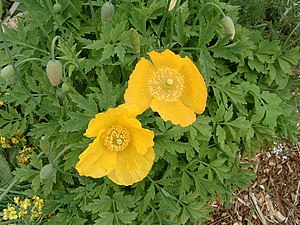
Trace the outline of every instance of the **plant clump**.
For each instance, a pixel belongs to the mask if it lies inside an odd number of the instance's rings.
[[[0,219],[6,223],[57,225],[62,221],[66,224],[121,224],[200,224],[210,220],[214,201],[230,207],[234,191],[248,188],[256,177],[250,161],[264,146],[282,139],[297,141],[299,116],[297,112],[298,95],[297,78],[293,76],[293,68],[299,64],[299,47],[290,47],[276,39],[266,40],[259,29],[249,29],[239,23],[238,7],[219,1],[107,1],[60,1],[61,10],[55,13],[53,7],[56,1],[22,1],[18,10],[26,12],[19,20],[17,31],[2,24],[0,31],[2,61],[0,66],[17,65],[9,74],[17,78],[16,82],[8,82],[0,76],[0,190],[4,190],[0,197],[1,208]],[[27,214],[19,216],[26,208]],[[37,201],[31,196],[40,196]],[[28,212],[35,207],[35,212]]]

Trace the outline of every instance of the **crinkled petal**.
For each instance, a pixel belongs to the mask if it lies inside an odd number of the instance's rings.
[[[137,64],[133,72],[130,76],[130,78],[128,82],[128,87],[126,91],[124,96],[125,102],[131,104],[135,104],[139,106],[140,110],[139,114],[143,113],[145,110],[149,108],[150,103],[153,98],[150,94],[149,92],[148,85],[148,80],[152,75],[155,71],[155,69],[152,63],[144,58],[142,58]]]
[[[168,49],[161,53],[158,53],[154,51],[149,52],[148,55],[150,56],[152,63],[153,61],[154,66],[157,70],[163,67],[169,67],[178,71],[180,70],[184,63],[183,59],[178,55],[177,55]]]
[[[147,152],[149,148],[154,146],[154,140],[153,142],[154,136],[154,132],[146,129],[142,128],[141,124],[137,119],[129,118],[124,118],[118,122],[120,126],[125,127],[129,130],[131,138],[130,145],[134,145],[138,153],[143,155]]]
[[[207,90],[205,82],[200,72],[196,66],[188,57],[184,58],[185,63],[182,67],[179,73],[183,75],[184,79],[184,89],[182,94],[180,98],[183,104],[192,109],[197,113],[200,114],[204,112],[206,106],[207,96]]]
[[[193,110],[185,106],[181,101],[171,102],[161,101],[154,99],[151,103],[150,107],[151,106],[152,110],[158,112],[161,117],[164,121],[166,121],[170,120],[173,124],[177,125],[178,124],[184,127],[191,125],[196,120],[196,116]]]
[[[99,178],[105,176],[110,173],[110,172],[116,168],[117,160],[117,152],[110,151],[103,145],[101,137],[97,137],[79,157],[79,162],[77,163],[76,168],[79,173],[79,175],[84,176],[89,176],[95,178]],[[99,133],[103,133],[104,130],[99,132]]]
[[[117,161],[117,165],[115,169],[109,175],[108,173],[108,178],[114,182],[119,185],[127,185],[125,186],[131,185],[144,179],[148,174],[153,164],[155,156],[153,148],[149,148],[144,155],[138,154],[136,150],[132,145],[123,151],[118,153]]]
[[[137,105],[129,104],[123,104],[115,108],[110,108],[105,112],[100,113],[96,114],[95,118],[90,121],[88,125],[88,127],[85,133],[85,136],[89,137],[89,138],[98,136],[98,134],[99,130],[104,129],[109,129],[109,128],[117,123],[120,117],[124,116],[133,118],[137,116],[140,110],[138,106]]]

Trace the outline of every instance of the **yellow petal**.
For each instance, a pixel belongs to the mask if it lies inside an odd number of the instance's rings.
[[[79,161],[76,166],[76,169],[79,173],[79,175],[84,176],[89,176],[95,178],[99,178],[105,176],[115,169],[117,161],[117,152],[110,151],[103,145],[101,137],[97,137],[79,157]],[[102,130],[98,133],[102,133],[106,131],[105,130]]]
[[[174,69],[178,71],[180,70],[184,63],[183,59],[178,55],[177,55],[168,49],[161,53],[158,53],[154,51],[152,51],[149,53],[147,54],[150,56],[152,63],[153,61],[154,66],[157,70],[163,67],[168,67]]]
[[[193,109],[196,113],[200,114],[204,112],[206,106],[207,96],[207,90],[205,82],[200,72],[196,66],[188,57],[184,58],[185,63],[179,72],[179,73],[183,75],[184,79],[184,89],[180,99],[184,105],[185,105],[189,108]]]
[[[131,185],[144,179],[148,174],[153,164],[155,156],[153,148],[149,148],[144,155],[139,154],[134,147],[131,146],[122,152],[118,152],[117,163],[115,170],[108,174],[108,178],[114,182],[119,185],[127,185],[125,186]]]
[[[134,118],[139,114],[140,108],[135,104],[131,104],[126,103],[119,105],[116,109],[120,111],[122,114],[122,116],[130,117]]]
[[[89,138],[98,136],[98,134],[99,130],[104,129],[108,129],[112,126],[116,124],[120,118],[121,117],[125,116],[126,117],[133,117],[133,118],[137,116],[140,110],[138,106],[137,105],[127,104],[123,104],[115,108],[111,108],[106,111],[107,112],[99,113],[97,114],[94,119],[93,119],[89,122],[88,127],[85,133],[85,136],[89,137]]]
[[[143,155],[147,152],[149,148],[154,146],[154,140],[153,142],[154,136],[154,132],[146,129],[142,128],[141,124],[137,119],[129,118],[125,118],[121,120],[120,119],[119,123],[122,127],[126,127],[129,130],[131,138],[130,145],[134,145],[138,153]]]
[[[170,120],[173,124],[177,125],[178,124],[184,127],[191,125],[196,120],[196,116],[193,110],[185,106],[181,101],[171,102],[159,101],[155,99],[151,102],[151,106],[152,110],[158,112],[161,117],[164,121],[166,121]]]
[[[155,69],[153,65],[149,61],[144,58],[142,58],[137,64],[133,72],[130,76],[130,78],[128,82],[128,87],[125,93],[124,98],[126,103],[139,105],[140,110],[140,114],[144,112],[145,110],[149,108],[150,103],[153,98],[150,94],[148,88],[148,80],[152,75],[155,71]]]

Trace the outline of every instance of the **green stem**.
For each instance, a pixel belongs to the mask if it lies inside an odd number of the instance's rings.
[[[88,22],[82,15],[78,10],[77,7],[75,7],[73,3],[69,0],[67,0],[68,2],[74,10],[82,19],[85,23],[90,24]]]
[[[210,5],[215,6],[222,14],[224,18],[226,16],[222,9],[216,4],[211,2],[208,2],[206,3],[202,6],[197,14],[196,19],[195,17],[192,27],[192,31],[194,27],[199,19],[199,18],[202,14],[202,12],[204,8],[206,5]]]
[[[75,144],[71,144],[66,147],[60,152],[59,153],[55,158],[52,163],[56,163],[54,162],[57,161],[66,151],[75,146]]]
[[[15,98],[20,104],[25,106],[25,108],[29,108],[32,106],[30,106],[26,103],[22,101],[18,101],[19,98],[16,96],[11,92],[9,94]],[[49,120],[45,117],[46,116],[39,113],[35,110],[33,111],[32,112],[40,117],[40,119],[42,119],[46,121],[47,122],[49,122]],[[27,90],[28,89],[23,89],[26,90],[26,94],[28,92],[30,96],[30,98],[34,101],[36,105],[40,105],[39,104],[31,95]],[[42,108],[44,111],[45,112],[48,114],[50,114],[49,111],[43,108]]]
[[[78,179],[82,178],[76,174],[73,174],[66,172],[58,167],[59,166],[53,165],[60,173],[65,174],[70,176],[80,178]]]
[[[35,102],[35,104],[39,105],[35,98],[33,98],[31,94],[27,89],[24,84],[20,81],[18,72],[15,64],[14,63],[13,58],[11,54],[10,49],[8,47],[5,35],[4,35],[2,27],[0,29],[0,33],[2,37],[6,53],[7,53],[8,57],[13,68],[14,72],[16,75],[16,79],[17,81],[29,97],[31,99]],[[43,110],[48,113],[48,111],[44,109]],[[40,115],[41,119],[42,118],[44,117]],[[11,92],[12,96],[14,95]],[[45,120],[47,121],[46,117]],[[26,104],[25,102],[24,104]]]
[[[63,39],[59,36],[55,36],[52,41],[51,46],[51,57],[53,61],[55,58],[54,49],[55,51],[55,44],[58,39],[62,39],[61,40]]]
[[[12,220],[14,221],[11,220],[3,222],[0,222],[0,225],[5,225],[12,224],[16,224],[13,222],[21,222],[21,219],[16,219],[18,220]]]
[[[284,43],[284,45],[285,47],[287,43],[291,37],[296,31],[300,25],[300,22],[299,22],[292,31],[289,35]]]
[[[63,33],[63,28],[59,22],[57,18],[57,15],[54,13],[53,8],[49,1],[50,0],[42,0],[45,2],[43,3],[47,5],[46,6],[50,12],[52,16],[56,22],[59,28],[61,33]]]
[[[16,184],[19,182],[19,179],[14,179],[10,184],[3,192],[0,196],[0,203],[8,193],[9,191],[10,193],[10,191],[14,186]]]
[[[15,44],[24,46],[35,50],[43,53],[47,55],[51,54],[50,53],[44,50],[38,48],[34,46],[31,46],[31,45],[20,42],[16,42]]]
[[[67,79],[63,77],[62,76],[62,80],[74,93],[79,94],[76,90],[77,89],[73,88],[73,87],[68,81],[67,83]]]
[[[77,57],[73,52],[72,50],[68,45],[61,37],[57,36],[63,43],[71,54],[72,54],[72,57],[75,61],[76,65],[84,80],[87,82],[88,86],[92,86],[91,82],[90,81],[82,70],[80,66],[80,65],[79,61]]]
[[[26,62],[33,61],[39,61],[45,63],[42,59],[38,58],[28,58],[30,59],[26,59],[22,61],[16,63],[16,67],[17,67]]]
[[[175,6],[175,7],[172,11],[171,16],[171,20],[170,24],[171,22],[170,29],[171,29],[170,32],[169,43],[168,48],[170,49],[172,44],[174,31],[174,26],[175,14],[174,16],[176,9],[177,2]]]
[[[51,38],[46,31],[43,26],[39,19],[38,20],[35,16],[35,13],[31,10],[29,6],[26,2],[25,0],[24,4],[25,3],[27,7],[29,12],[32,17],[38,24],[40,28],[43,33],[47,38],[50,42],[51,40]]]
[[[175,48],[172,50],[185,50],[198,51],[202,51],[203,49],[204,48],[192,47],[182,47],[180,48]]]
[[[3,41],[5,50],[8,57],[10,61],[11,66],[12,65],[15,75],[16,73],[17,83],[19,80],[19,78],[17,69],[15,63],[14,65],[14,61],[9,48],[7,43],[6,38],[3,32],[2,25],[2,24],[1,22],[0,31]]]
[[[220,7],[216,4],[212,2],[208,2],[203,5],[199,14],[201,13],[204,7],[204,6],[209,5],[215,6],[222,14],[224,18],[226,15]]]
[[[137,62],[138,61],[140,61],[141,55],[141,53],[140,52],[136,53]]]
[[[9,192],[14,194],[23,195],[27,196],[27,195],[23,193],[25,192],[14,191],[9,191]],[[6,191],[6,189],[0,188],[0,191]]]
[[[168,0],[167,8],[166,9],[161,21],[160,20],[159,29],[157,35],[156,41],[157,43],[158,48],[160,48],[160,38],[162,31],[162,29],[166,19],[169,12],[168,11],[169,6],[171,2],[171,0]]]
[[[96,38],[99,39],[100,37],[99,31],[98,28],[96,21],[96,17],[95,15],[94,8],[93,8],[91,0],[89,0],[89,5],[93,21],[93,23],[95,27]]]
[[[155,181],[151,178],[148,176],[148,179],[152,182],[162,195],[165,195],[163,191],[162,192],[163,188],[161,186],[156,183],[156,181]],[[178,199],[174,196],[169,193],[170,197],[169,195],[169,198],[172,199],[181,205],[183,205],[183,203]]]

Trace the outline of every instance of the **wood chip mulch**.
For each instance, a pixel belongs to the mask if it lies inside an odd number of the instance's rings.
[[[235,193],[235,199],[232,200],[230,209],[225,209],[224,205],[213,203],[216,209],[212,214],[213,220],[205,223],[202,225],[225,225],[229,224],[238,225],[265,225],[269,224],[296,225],[300,225],[300,143],[293,145],[287,142],[276,143],[272,149],[264,150],[258,153],[254,160],[256,164],[253,168],[257,175],[257,178],[248,190],[240,190]]]

